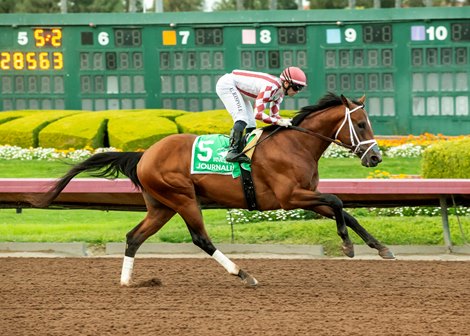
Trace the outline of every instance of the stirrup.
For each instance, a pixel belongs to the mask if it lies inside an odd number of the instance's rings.
[[[243,163],[251,163],[251,161],[249,157],[244,154],[239,155],[239,153],[229,153],[231,152],[227,153],[225,160],[232,163],[234,162]],[[232,156],[233,154],[233,158]]]

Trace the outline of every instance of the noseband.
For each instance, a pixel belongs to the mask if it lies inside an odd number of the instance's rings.
[[[377,145],[377,141],[374,139],[369,140],[361,141],[360,140],[353,125],[351,118],[351,114],[359,109],[363,109],[364,105],[360,105],[351,110],[347,106],[345,109],[345,117],[342,123],[337,131],[335,135],[335,141],[337,138],[344,125],[348,122],[349,124],[349,130],[351,142],[351,150],[353,154],[360,153],[360,146],[370,144],[366,150],[362,154],[361,161],[367,153],[376,145]],[[367,121],[370,127],[370,122],[367,117]]]

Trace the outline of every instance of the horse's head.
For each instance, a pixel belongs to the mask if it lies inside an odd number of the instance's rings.
[[[329,142],[340,142],[346,147],[350,148],[353,153],[360,157],[363,165],[369,167],[376,167],[381,161],[381,155],[377,143],[374,138],[373,132],[367,114],[364,109],[365,95],[357,101],[351,101],[343,96],[339,97],[333,93],[329,92],[320,99],[315,105],[303,107],[293,118],[292,123],[298,129],[308,130],[315,135]]]
[[[346,144],[350,145],[353,153],[360,157],[362,165],[368,167],[375,167],[383,160],[378,146],[374,136],[370,122],[364,107],[365,99],[365,95],[360,98],[357,102],[352,102],[341,94],[341,98],[344,108],[344,117],[339,123],[335,134],[335,138]]]

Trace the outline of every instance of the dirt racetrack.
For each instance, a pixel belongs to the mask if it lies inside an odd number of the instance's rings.
[[[245,287],[237,278],[229,275],[212,259],[183,259],[137,258],[134,273],[135,287],[123,288],[119,286],[121,258],[0,258],[0,335],[199,335],[431,335],[470,335],[470,262],[460,261],[301,260],[241,259],[237,263],[257,278],[261,285],[254,288]]]

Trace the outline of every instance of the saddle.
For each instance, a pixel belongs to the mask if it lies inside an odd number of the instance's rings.
[[[244,139],[245,143],[243,151],[245,155],[249,157],[250,159],[251,160],[257,143],[263,131],[262,129],[256,129],[250,133],[246,135]]]

